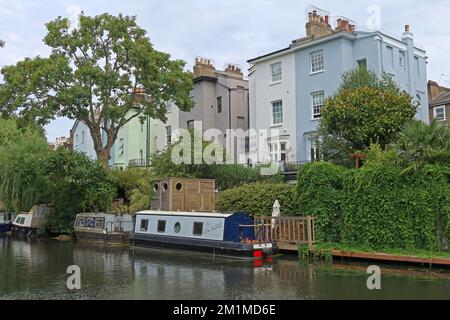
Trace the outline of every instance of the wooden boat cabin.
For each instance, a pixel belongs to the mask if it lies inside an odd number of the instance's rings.
[[[129,236],[133,229],[133,219],[131,215],[121,215],[101,213],[79,213],[76,218],[74,227],[77,240],[86,241],[97,242],[109,245],[129,245]]]
[[[232,256],[242,258],[255,258],[259,259],[277,254],[277,245],[264,235],[271,233],[266,231],[256,236],[253,216],[241,213],[230,213],[226,214],[199,212],[179,212],[173,211],[167,212],[150,210],[137,213],[135,219],[134,231],[130,238],[132,247],[140,247],[161,248],[200,252],[218,255]]]
[[[154,196],[151,205],[151,210],[172,211],[193,211],[208,212],[215,211],[216,205],[216,199],[215,180],[207,179],[173,178],[168,178],[154,183]]]

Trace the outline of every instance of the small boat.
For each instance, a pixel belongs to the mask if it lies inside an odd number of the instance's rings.
[[[16,216],[16,217],[12,223],[12,233],[26,233],[28,236],[34,233],[40,228],[44,227],[46,220],[47,216],[51,213],[51,208],[45,205],[36,205],[27,213],[22,213]]]
[[[171,249],[189,251],[194,251],[224,256],[231,256],[246,259],[262,259],[278,254],[277,244],[270,240],[270,225],[256,225],[252,216],[242,213],[230,213],[224,214],[220,213],[163,211],[143,211],[137,213],[135,219],[134,230],[130,237],[131,245],[137,248],[142,247]]]
[[[77,240],[85,241],[96,242],[108,245],[129,245],[129,236],[132,231],[134,226],[132,217],[129,215],[123,215],[100,213],[79,213],[76,218],[74,227]]]
[[[9,221],[5,221],[4,217],[4,212],[2,211],[0,211],[0,233],[5,233],[10,231],[11,227],[11,222]]]

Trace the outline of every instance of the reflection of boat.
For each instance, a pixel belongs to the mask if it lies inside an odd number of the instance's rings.
[[[75,232],[78,240],[87,241],[93,241],[111,245],[118,244],[129,244],[129,235],[133,229],[133,221],[130,215],[120,215],[100,213],[82,213],[77,215],[75,222]]]
[[[42,228],[46,221],[47,216],[50,214],[52,209],[44,205],[35,205],[30,211],[29,213],[24,213],[17,215],[15,219],[12,223],[12,232],[25,232],[29,234],[34,232],[38,229]]]
[[[183,212],[143,211],[136,214],[134,230],[130,238],[133,246],[140,247],[153,247],[201,252],[219,255],[234,256],[240,258],[260,259],[277,254],[278,250],[276,244],[266,237],[267,232],[263,232],[258,239],[255,233],[255,227],[263,228],[266,226],[255,226],[254,217],[241,213],[232,213],[226,214],[198,212]]]

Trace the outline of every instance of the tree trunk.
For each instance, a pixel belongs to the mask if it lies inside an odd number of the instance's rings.
[[[108,171],[110,168],[109,164],[110,154],[110,150],[107,148],[103,148],[97,151],[97,155],[98,161],[100,161],[105,169],[106,170]]]

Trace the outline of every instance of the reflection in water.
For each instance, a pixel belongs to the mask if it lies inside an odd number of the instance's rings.
[[[276,259],[259,264],[249,261],[219,258],[207,255],[154,250],[136,251],[125,249],[116,249],[76,243],[61,243],[54,241],[29,242],[0,238],[0,299],[382,299],[450,299],[450,272],[446,271],[386,266],[380,266],[382,270],[382,291],[369,291],[366,286],[368,264],[359,264],[300,263],[295,259]],[[81,267],[82,290],[71,292],[66,287],[67,267],[74,264]]]

